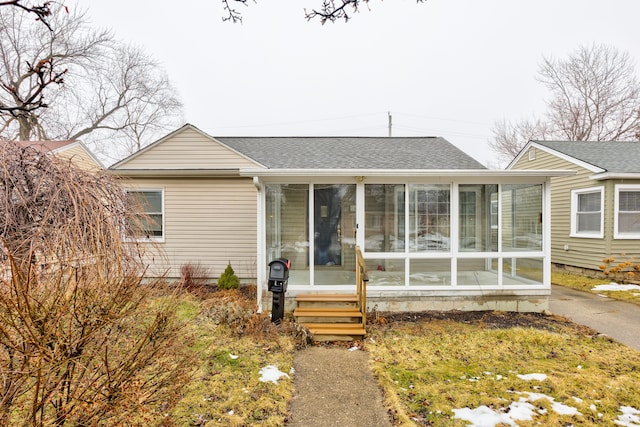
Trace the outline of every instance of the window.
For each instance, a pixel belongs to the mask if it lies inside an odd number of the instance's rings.
[[[536,154],[535,147],[534,149],[533,147],[529,149],[528,154],[528,160],[531,161],[535,160],[536,158]]]
[[[450,251],[450,211],[450,189],[448,185],[422,185],[412,184],[409,189],[409,252],[438,251]]]
[[[572,197],[571,202],[571,237],[603,238],[603,229],[604,217],[603,213],[604,199],[604,192],[603,187],[594,187],[586,189],[574,190],[571,193]]]
[[[620,239],[636,239],[640,238],[640,185],[615,185],[615,226],[614,237]]]
[[[164,237],[163,228],[163,190],[128,190],[127,192],[133,205],[137,211],[141,211],[145,214],[138,214],[134,215],[130,218],[134,236],[138,238],[161,239]]]

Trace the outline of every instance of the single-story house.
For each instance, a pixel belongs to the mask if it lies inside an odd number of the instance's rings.
[[[298,292],[340,292],[354,288],[356,277],[356,247],[360,248],[368,269],[367,301],[369,309],[404,311],[436,309],[541,311],[547,308],[550,285],[550,176],[569,172],[489,170],[441,137],[214,137],[188,124],[112,166],[110,172],[123,178],[128,191],[146,205],[149,222],[139,237],[161,249],[163,254],[148,258],[151,273],[178,279],[182,264],[197,263],[208,268],[214,280],[230,262],[243,283],[256,283],[259,309],[271,299],[267,287],[269,262],[284,257],[292,262],[285,301],[290,309]]]
[[[611,257],[620,262],[629,260],[638,262],[640,254],[640,142],[535,141],[530,141],[508,166],[507,170],[575,170],[575,175],[551,177],[551,259],[553,264],[582,270],[598,270],[604,259]]]

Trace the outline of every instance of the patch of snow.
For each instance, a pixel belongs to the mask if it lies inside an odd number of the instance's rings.
[[[625,285],[613,282],[609,284],[598,285],[591,289],[597,291],[621,291],[640,290],[640,286],[638,285],[629,284]]]
[[[352,352],[360,349],[359,348],[358,346],[354,346],[350,348],[349,349],[348,351]]]
[[[514,401],[506,408],[499,410],[495,410],[483,405],[473,409],[469,408],[453,409],[454,417],[460,419],[470,422],[470,427],[494,427],[498,425],[506,425],[514,427],[518,426],[517,421],[532,421],[536,413],[544,415],[547,411],[543,409],[538,409],[530,403],[541,399],[545,399],[551,402],[553,410],[559,414],[564,415],[580,415],[577,409],[557,402],[552,397],[539,393],[515,392],[522,396],[518,401]]]
[[[469,421],[471,427],[491,427],[500,424],[505,424],[513,427],[517,427],[517,425],[513,420],[509,414],[497,412],[486,406],[482,405],[475,409],[465,408],[457,409],[453,409],[454,414],[454,418],[463,419],[461,420]]]
[[[276,366],[271,365],[267,365],[259,371],[260,375],[261,375],[260,380],[262,382],[272,382],[277,385],[278,380],[283,377],[289,378],[289,375],[285,373],[280,371]]]
[[[546,374],[537,373],[533,373],[531,374],[518,374],[517,377],[523,380],[528,381],[536,380],[537,381],[543,381],[547,378]]]
[[[621,406],[620,409],[622,413],[614,423],[614,424],[627,427],[635,427],[640,426],[640,410],[632,407],[626,406]]]
[[[534,402],[538,400],[545,399],[552,403],[552,409],[557,413],[561,415],[580,415],[580,412],[576,408],[556,402],[554,398],[544,394],[536,393],[522,392],[521,394],[529,396],[523,400],[527,401]]]

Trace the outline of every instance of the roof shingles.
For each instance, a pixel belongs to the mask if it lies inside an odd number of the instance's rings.
[[[631,141],[535,141],[533,142],[605,170],[612,173],[640,173],[640,142]]]
[[[441,137],[216,137],[215,139],[270,169],[437,169],[443,170],[462,169],[486,169],[484,166]]]

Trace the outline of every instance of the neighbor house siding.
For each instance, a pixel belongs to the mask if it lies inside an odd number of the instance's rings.
[[[612,215],[605,209],[605,222],[604,239],[570,237],[571,227],[571,191],[576,189],[605,186],[605,183],[592,180],[593,172],[573,163],[539,149],[536,149],[535,160],[530,160],[526,153],[510,168],[514,170],[575,170],[577,175],[565,177],[551,177],[551,259],[553,263],[573,266],[590,269],[597,269],[611,243],[607,236],[612,236],[612,221],[609,229],[607,225],[607,216]],[[610,205],[608,199],[610,191],[605,188],[605,207]]]
[[[186,170],[203,169],[236,169],[244,167],[256,167],[257,164],[222,144],[191,128],[185,128],[179,132],[153,145],[150,149],[141,151],[139,155],[130,159],[126,163],[126,169],[168,169],[173,170],[182,169]]]
[[[220,179],[210,178],[182,178],[146,179],[138,178],[128,180],[125,187],[133,189],[162,189],[164,193],[164,240],[156,244],[146,244],[147,248],[150,252],[148,260],[151,268],[150,275],[159,275],[165,272],[169,278],[179,278],[181,266],[188,263],[198,263],[208,269],[211,277],[218,278],[229,262],[243,282],[255,281],[256,275],[257,227],[256,222],[256,189],[251,179],[243,178]]]
[[[76,166],[87,171],[96,172],[104,168],[86,151],[84,147],[78,144],[75,144],[68,148],[56,152],[55,154],[60,158],[69,160]]]

